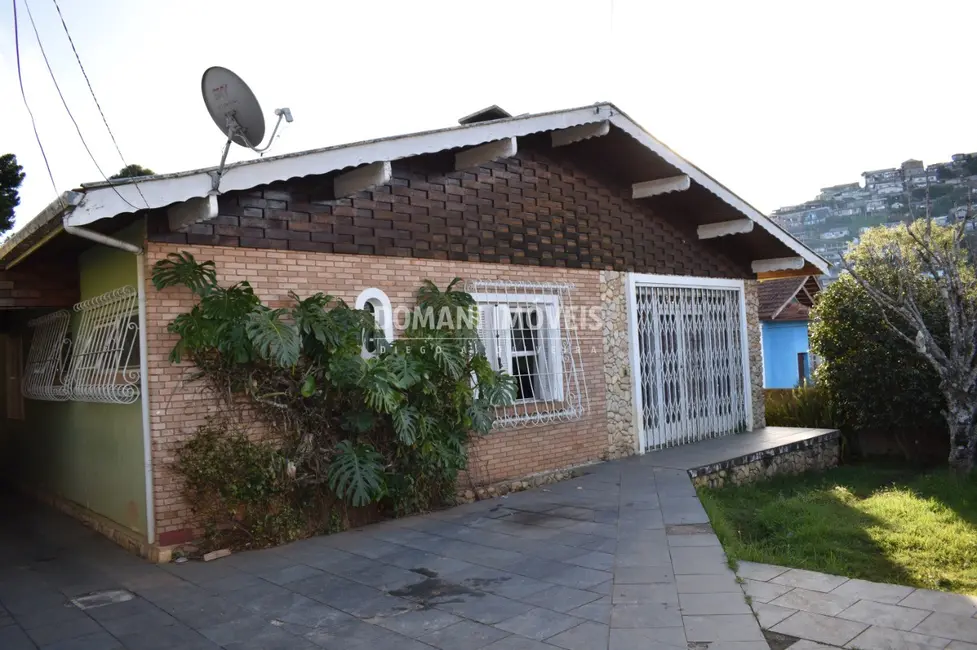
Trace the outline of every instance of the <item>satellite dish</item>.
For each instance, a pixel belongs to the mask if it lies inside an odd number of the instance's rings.
[[[282,108],[274,110],[279,119],[268,143],[262,148],[258,148],[265,135],[265,120],[256,96],[242,79],[232,71],[219,66],[207,68],[201,79],[201,87],[203,98],[211,117],[227,138],[219,168],[213,175],[213,193],[217,193],[231,143],[235,143],[259,153],[266,151],[272,144],[283,119],[290,123],[294,120],[289,108]]]
[[[264,138],[265,122],[258,100],[246,83],[235,73],[223,67],[215,66],[206,70],[202,77],[201,85],[204,101],[213,120],[222,131],[229,134],[230,139],[238,145],[250,148],[258,146]]]

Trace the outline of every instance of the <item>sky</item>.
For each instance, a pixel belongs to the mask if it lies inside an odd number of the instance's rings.
[[[92,85],[125,160],[164,173],[217,165],[225,139],[207,115],[200,93],[200,76],[209,65],[228,66],[246,80],[259,98],[271,133],[275,107],[288,106],[294,115],[266,156],[445,126],[482,107],[496,103],[515,115],[612,101],[655,136],[764,212],[814,198],[820,187],[859,180],[862,171],[893,166],[910,157],[937,163],[956,153],[977,151],[974,111],[977,89],[970,64],[977,4],[971,0],[915,2],[900,0],[795,1],[593,0],[450,0],[292,0],[285,2],[190,0],[57,0]],[[99,167],[109,176],[123,166],[86,86],[52,0],[17,0],[21,64],[26,94],[59,192],[102,179],[54,88],[27,15],[29,5],[54,75]],[[12,5],[0,6],[0,153],[14,152],[27,174],[16,215],[19,228],[55,198],[17,81]],[[235,146],[230,161],[254,159],[255,153]]]

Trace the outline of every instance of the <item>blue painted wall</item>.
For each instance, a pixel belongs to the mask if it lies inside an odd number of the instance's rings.
[[[798,385],[800,381],[798,370],[798,353],[809,353],[808,328],[808,321],[763,321],[761,325],[762,329],[763,360],[764,366],[764,388],[792,388]],[[807,379],[810,380],[810,363],[808,355],[807,372]]]

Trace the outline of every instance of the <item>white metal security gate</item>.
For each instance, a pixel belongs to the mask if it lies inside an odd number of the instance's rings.
[[[629,283],[632,358],[639,433],[643,450],[652,450],[746,430],[752,419],[750,400],[748,353],[745,329],[745,306],[742,281],[632,274]]]

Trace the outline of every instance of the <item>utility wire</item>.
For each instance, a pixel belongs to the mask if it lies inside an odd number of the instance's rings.
[[[65,98],[55,77],[37,30],[28,1],[23,0],[41,53],[52,80],[67,113],[72,122],[85,149],[96,168],[104,179],[119,197],[123,201],[135,210],[140,209],[130,202],[119,192],[114,183],[111,182],[99,165],[86,141],[78,124],[70,110]]]
[[[61,194],[58,190],[47,156],[40,138],[35,118],[27,99],[23,83],[20,52],[19,41],[19,28],[18,23],[17,0],[12,0],[15,43],[16,63],[19,86],[24,105],[29,115],[31,121],[34,134],[46,167],[47,172],[59,201],[60,201],[63,210],[65,206]]]
[[[124,166],[128,168],[128,164],[122,153],[119,145],[110,126],[102,108],[97,98],[94,90],[69,31],[57,0],[52,0],[57,11],[58,15],[75,57],[92,97],[114,146]],[[142,192],[137,181],[132,181],[148,209],[150,206]]]

